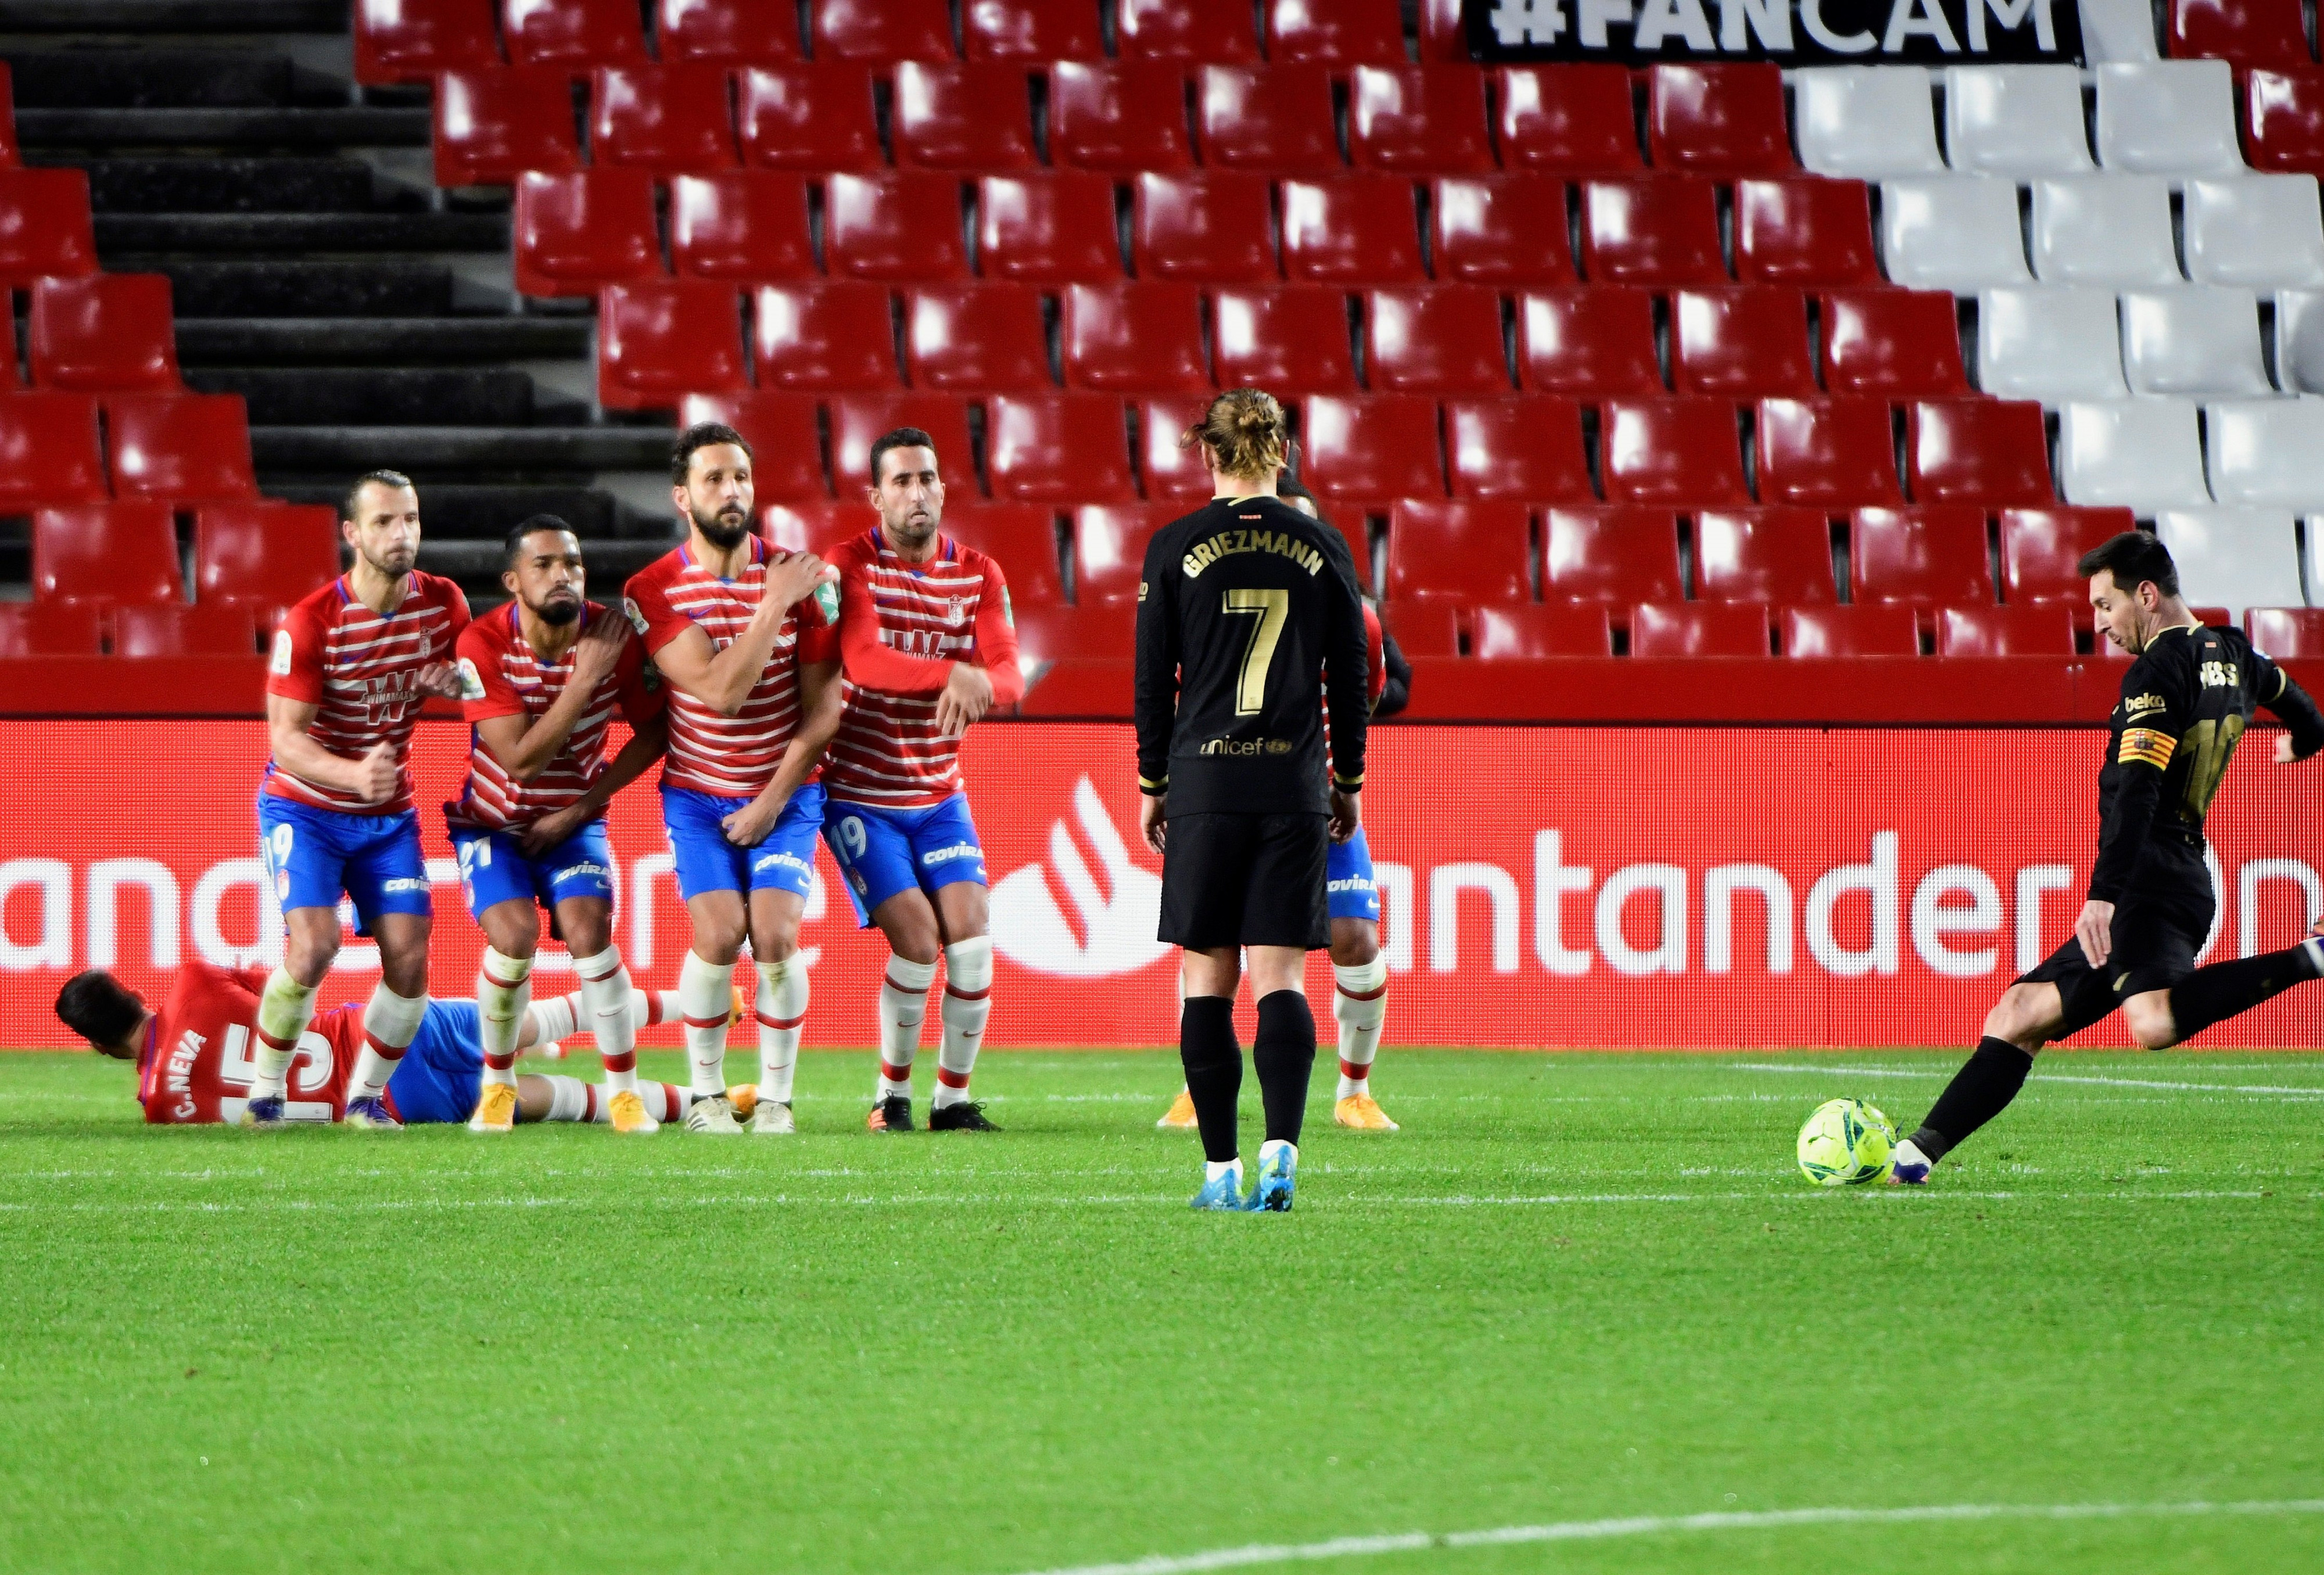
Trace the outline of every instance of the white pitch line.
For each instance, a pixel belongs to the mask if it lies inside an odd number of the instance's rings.
[[[2227,1515],[2278,1516],[2324,1513],[2324,1499],[2219,1502],[2202,1501],[2159,1504],[2018,1505],[1949,1505],[1884,1509],[1831,1507],[1759,1512],[1715,1512],[1690,1515],[1637,1516],[1507,1527],[1439,1534],[1423,1533],[1345,1537],[1299,1544],[1256,1544],[1177,1556],[1157,1555],[1132,1561],[1057,1568],[1038,1575],[1185,1575],[1191,1572],[1411,1552],[1609,1539],[1661,1534],[1842,1524],[1883,1524],[2014,1519],[2070,1521],[2136,1517],[2183,1517]]]
[[[2324,1085],[2261,1085],[2174,1082],[2090,1075],[2037,1073],[2028,1082],[2132,1087],[2184,1091],[2292,1095],[2313,1099],[2324,1098]],[[1829,1067],[1775,1064],[1737,1064],[1739,1070],[1784,1073],[1877,1078],[1933,1078],[1951,1076],[1950,1071],[1917,1072],[1894,1069],[1833,1066]]]

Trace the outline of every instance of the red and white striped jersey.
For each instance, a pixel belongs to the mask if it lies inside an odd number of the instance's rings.
[[[955,661],[970,661],[989,669],[996,704],[1014,704],[1024,693],[1013,622],[1001,568],[987,555],[940,534],[933,558],[924,563],[908,563],[890,547],[877,526],[824,554],[841,571],[839,640],[845,676],[846,712],[825,761],[825,785],[834,798],[879,806],[907,808],[934,806],[963,789],[957,761],[960,735],[936,732],[936,705]]]
[[[837,636],[821,596],[808,598],[786,613],[768,662],[738,714],[730,717],[673,685],[665,684],[670,723],[669,745],[662,777],[663,785],[727,797],[752,797],[772,779],[800,717],[798,665],[837,659]],[[651,657],[691,628],[700,627],[718,652],[738,639],[760,604],[770,548],[754,535],[748,566],[733,580],[723,580],[696,562],[687,543],[654,561],[627,582],[625,608]]]
[[[258,968],[226,970],[196,959],[179,969],[141,1046],[137,1097],[150,1124],[207,1124],[238,1120],[256,1071],[254,1056],[257,1045],[252,1027],[269,971]],[[301,1035],[288,1077],[286,1115],[293,1120],[337,1120],[343,1113],[348,1079],[363,1045],[364,1003],[355,1002],[318,1013]]]
[[[391,745],[400,765],[396,791],[385,804],[367,804],[350,792],[313,783],[272,761],[269,766],[263,791],[322,808],[357,815],[397,815],[413,807],[408,743],[425,696],[416,685],[418,670],[427,663],[452,660],[457,638],[470,620],[466,598],[453,581],[417,570],[410,572],[403,599],[392,613],[380,614],[355,597],[345,575],[304,598],[286,613],[273,642],[266,692],[318,706],[309,736],[332,755],[356,760],[382,741]]]
[[[521,715],[535,723],[559,700],[573,675],[578,640],[557,661],[544,661],[524,636],[519,603],[512,602],[469,624],[456,642],[464,714],[471,727],[470,771],[462,799],[445,807],[449,825],[498,830],[528,824],[573,805],[605,768],[604,744],[616,706],[633,728],[662,710],[661,693],[647,682],[642,642],[626,643],[613,671],[604,677],[559,751],[530,782],[518,783],[482,741],[475,724],[498,717]],[[581,627],[604,610],[591,602],[582,609]]]

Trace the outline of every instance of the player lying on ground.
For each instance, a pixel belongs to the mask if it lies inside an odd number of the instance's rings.
[[[825,763],[825,838],[841,868],[860,926],[878,926],[891,948],[878,1000],[881,1061],[868,1128],[887,1133],[911,1129],[911,1071],[940,951],[945,975],[938,1064],[928,1123],[930,1130],[994,1130],[967,1090],[988,1019],[992,972],[987,871],[958,767],[960,739],[992,705],[1016,703],[1023,689],[1004,577],[993,559],[940,533],[945,492],[932,437],[907,427],[885,434],[870,447],[871,502],[881,523],[831,552],[839,574],[845,712]]]
[[[2133,530],[2110,539],[2080,559],[2100,632],[2135,658],[2124,676],[2098,780],[2099,849],[2074,936],[2011,986],[1987,1016],[1979,1045],[1914,1133],[1897,1146],[1895,1181],[1925,1183],[1932,1165],[1998,1114],[2015,1098],[2039,1050],[2122,1009],[2135,1042],[2149,1050],[2168,1047],[2324,972],[2324,940],[2312,938],[2287,950],[2196,968],[2194,960],[2211,927],[2216,901],[2204,852],[2203,820],[2255,708],[2271,710],[2289,729],[2277,746],[2278,761],[2303,760],[2324,748],[2324,718],[2312,700],[2237,630],[2201,627],[2184,603],[2171,554],[2153,536]]]
[[[515,1121],[517,1033],[530,999],[543,907],[573,958],[602,1060],[616,1132],[650,1134],[657,1125],[636,1091],[634,1037],[630,1027],[631,979],[613,939],[613,861],[602,814],[607,802],[665,751],[668,721],[625,614],[585,600],[586,567],[578,539],[560,518],[533,515],[509,532],[503,583],[514,599],[466,628],[457,643],[461,698],[471,730],[469,774],[461,799],[444,807],[467,906],[487,938],[477,981],[484,1091],[470,1124],[478,1132],[507,1132]],[[617,707],[635,732],[610,766],[604,758],[604,739]]]

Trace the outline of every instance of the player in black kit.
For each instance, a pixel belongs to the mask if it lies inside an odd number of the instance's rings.
[[[2096,548],[2080,562],[2103,632],[2135,658],[2123,679],[2098,782],[2100,828],[2098,856],[2073,938],[2013,984],[1988,1015],[1980,1044],[1913,1136],[1897,1146],[1895,1181],[1923,1184],[1936,1162],[2006,1107],[2026,1079],[2034,1054],[2121,1009],[2137,1044],[2163,1049],[2324,972],[2324,941],[2313,937],[2283,951],[2197,968],[2194,962],[2212,923],[2216,900],[2204,855],[2203,819],[2255,708],[2271,710],[2288,729],[2276,746],[2278,761],[2301,760],[2324,749],[2324,714],[2288,676],[2235,629],[2200,627],[2184,604],[2169,550],[2150,534],[2131,530]]]
[[[1327,839],[1344,841],[1359,827],[1368,708],[1366,635],[1354,565],[1344,538],[1276,496],[1289,442],[1282,407],[1266,392],[1245,388],[1221,394],[1181,443],[1200,447],[1215,484],[1212,503],[1161,530],[1148,546],[1139,594],[1135,711],[1144,838],[1165,859],[1159,940],[1184,947],[1181,1054],[1207,1160],[1194,1208],[1286,1211],[1292,1206],[1298,1138],[1317,1038],[1304,990],[1305,953],[1329,945],[1326,886]],[[1242,953],[1247,947],[1259,1022],[1251,1056],[1262,1093],[1266,1136],[1256,1184],[1244,1201],[1235,1120],[1243,1065],[1231,1017]],[[1323,728],[1329,705],[1329,765]]]

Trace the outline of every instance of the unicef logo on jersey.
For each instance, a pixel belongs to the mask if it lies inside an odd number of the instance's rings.
[[[1048,861],[1019,868],[993,886],[991,898],[991,934],[996,950],[1013,962],[1038,972],[1064,978],[1094,979],[1134,972],[1165,956],[1171,949],[1156,939],[1162,888],[1160,877],[1131,862],[1126,843],[1088,776],[1082,777],[1074,792],[1074,816],[1103,870],[1102,888],[1062,817],[1052,824]],[[1081,940],[1060,902],[1060,893],[1079,914]]]

